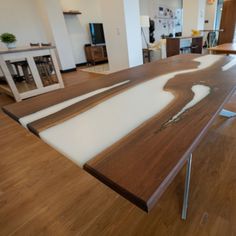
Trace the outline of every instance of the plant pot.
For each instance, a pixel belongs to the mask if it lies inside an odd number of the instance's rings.
[[[12,43],[6,43],[7,48],[10,49],[16,48],[16,43],[14,42]]]

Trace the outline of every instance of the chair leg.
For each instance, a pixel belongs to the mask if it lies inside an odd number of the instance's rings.
[[[22,64],[22,69],[26,82],[30,82],[30,78],[28,68],[28,64],[27,66],[23,65]]]

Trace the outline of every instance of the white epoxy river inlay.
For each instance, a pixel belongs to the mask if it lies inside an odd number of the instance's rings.
[[[186,111],[194,106],[202,100],[208,95],[210,94],[210,87],[203,85],[194,85],[192,88],[194,95],[193,99],[183,107],[181,111],[179,112],[174,116],[167,122],[167,125],[173,122],[178,120],[185,111],[186,113]]]
[[[76,98],[69,99],[65,101],[54,105],[24,117],[20,118],[19,121],[26,129],[27,125],[27,124],[45,117],[55,113],[61,110],[74,104],[79,102],[96,95],[101,93],[112,89],[128,83],[130,82],[130,80],[126,80],[126,81],[115,84],[111,86],[102,88],[83,95],[75,97]]]
[[[168,81],[178,75],[195,72],[211,66],[222,58],[222,56],[208,55],[197,58],[194,61],[200,62],[199,68],[174,72],[162,75],[137,85],[114,96],[104,101],[92,108],[62,123],[43,131],[39,134],[42,139],[50,145],[81,166],[96,155],[119,140],[150,118],[157,114],[172,102],[174,98],[173,94],[163,90]],[[184,109],[177,114],[179,116],[187,109],[195,105],[204,98],[208,94],[209,88],[201,85],[193,85],[193,91],[195,95],[193,100],[188,103]]]

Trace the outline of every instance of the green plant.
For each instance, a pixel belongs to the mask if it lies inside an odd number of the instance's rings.
[[[16,36],[10,33],[4,33],[0,35],[0,40],[4,43],[12,43],[16,42]]]

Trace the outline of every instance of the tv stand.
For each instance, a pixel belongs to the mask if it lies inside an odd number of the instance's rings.
[[[108,60],[106,46],[104,45],[92,45],[88,44],[84,46],[86,58],[88,64],[96,65],[96,63],[103,62],[107,62]]]

